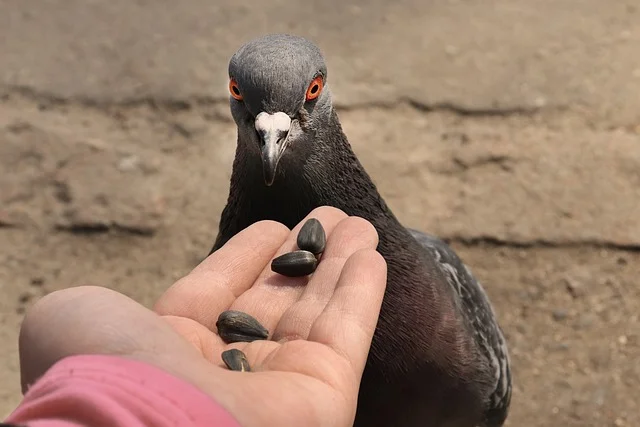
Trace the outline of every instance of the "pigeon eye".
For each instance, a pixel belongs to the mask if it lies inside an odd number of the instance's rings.
[[[243,97],[238,87],[238,85],[235,79],[231,79],[229,83],[229,90],[232,97],[239,101],[243,100]]]
[[[317,98],[320,94],[323,88],[323,81],[322,76],[318,76],[312,81],[307,90],[306,95],[306,100],[309,101]]]

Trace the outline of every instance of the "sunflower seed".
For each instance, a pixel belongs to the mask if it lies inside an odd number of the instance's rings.
[[[243,342],[251,342],[251,341],[267,339],[268,335],[268,330],[261,325],[255,318],[243,312],[230,310],[221,313],[216,323],[219,335],[226,343]]]
[[[298,250],[284,254],[272,260],[271,267],[272,271],[290,277],[298,277],[307,275],[312,273],[315,271],[317,264],[317,260],[314,254],[305,250]]]
[[[326,234],[319,220],[311,218],[304,224],[299,233],[297,239],[297,245],[299,249],[308,251],[316,255],[320,254],[324,251],[326,243]]]
[[[251,372],[250,366],[247,359],[245,354],[241,350],[235,349],[231,349],[222,352],[221,357],[224,362],[229,369],[234,371],[247,372]]]

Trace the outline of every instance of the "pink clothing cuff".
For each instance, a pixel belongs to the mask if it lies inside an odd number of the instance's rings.
[[[79,355],[63,359],[50,368],[26,393],[23,400],[5,422],[32,427],[139,427],[145,426],[161,427],[198,426],[231,427],[240,427],[229,413],[210,397],[192,385],[153,366],[121,357],[97,355]]]

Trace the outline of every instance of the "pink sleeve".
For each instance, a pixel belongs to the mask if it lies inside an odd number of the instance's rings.
[[[135,361],[113,356],[81,355],[66,358],[58,362],[29,389],[21,403],[4,422],[33,427],[108,427],[185,426],[240,427],[231,415],[210,397],[191,385],[155,367]]]

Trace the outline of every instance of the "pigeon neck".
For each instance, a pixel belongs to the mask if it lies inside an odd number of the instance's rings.
[[[341,209],[350,215],[363,217],[371,221],[376,228],[383,227],[391,232],[398,230],[405,231],[385,202],[373,181],[359,161],[343,131],[335,110],[331,115],[328,123],[322,129],[317,138],[316,146],[323,149],[315,149],[314,153],[304,170],[305,181],[316,199],[314,202],[319,205],[330,205]]]
[[[268,219],[280,222],[292,228],[316,207],[326,205],[336,207],[351,215],[366,218],[379,230],[412,240],[405,228],[401,225],[383,200],[371,178],[364,169],[353,151],[342,129],[337,114],[333,111],[326,122],[320,128],[314,141],[310,141],[314,150],[305,160],[295,159],[281,164],[284,174],[279,175],[271,187],[265,187],[260,159],[243,146],[243,142],[239,141],[231,177],[229,199],[221,217],[220,234],[216,247],[222,244],[236,233],[257,221]]]

